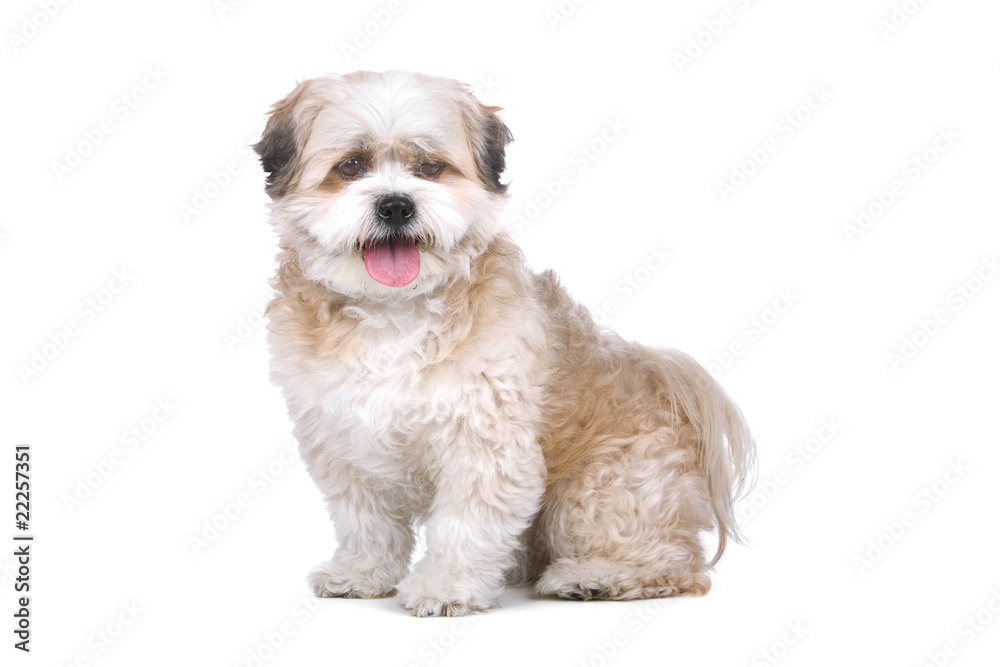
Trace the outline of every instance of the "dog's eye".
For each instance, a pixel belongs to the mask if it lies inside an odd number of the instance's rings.
[[[434,162],[425,162],[418,166],[418,174],[425,177],[434,177],[440,174],[443,168],[442,164]]]
[[[361,173],[363,166],[361,159],[354,157],[345,161],[338,166],[338,169],[343,176],[350,178],[355,177]]]

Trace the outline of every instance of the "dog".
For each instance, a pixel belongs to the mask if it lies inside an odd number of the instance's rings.
[[[533,273],[500,220],[508,189],[501,179],[510,132],[494,107],[483,105],[458,81],[405,71],[329,75],[304,81],[272,107],[256,151],[260,155],[280,250],[267,317],[273,382],[282,388],[303,460],[328,504],[338,543],[334,556],[309,574],[310,585],[320,597],[375,598],[393,595],[415,616],[456,616],[494,608],[504,585],[534,584],[537,593],[578,600],[627,600],[707,593],[710,571],[731,539],[741,539],[732,504],[753,478],[755,444],[742,414],[711,376],[689,355],[627,342],[595,324],[587,309],[572,300],[552,272]],[[418,526],[425,528],[427,555],[410,570]],[[700,534],[718,529],[718,549],[709,562]]]

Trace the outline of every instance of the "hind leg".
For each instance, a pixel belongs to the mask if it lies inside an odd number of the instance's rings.
[[[569,471],[557,471],[556,479],[549,487],[539,525],[552,559],[536,585],[537,592],[572,599],[639,599],[677,595],[703,596],[711,586],[699,534],[714,527],[713,514],[705,480],[697,470],[693,434],[685,425],[676,431],[665,426],[645,435],[631,438],[608,439],[596,445]]]

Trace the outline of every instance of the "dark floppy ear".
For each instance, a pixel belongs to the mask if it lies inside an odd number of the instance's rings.
[[[497,114],[501,109],[500,107],[483,105],[473,98],[472,102],[475,108],[471,119],[467,118],[470,139],[481,179],[490,190],[497,193],[506,193],[507,185],[500,182],[500,176],[505,168],[505,146],[513,140],[511,132]]]
[[[272,107],[261,139],[253,147],[260,157],[263,169],[268,174],[265,190],[272,200],[283,196],[288,190],[305,136],[308,128],[303,127],[315,114],[311,114],[306,119],[303,100],[312,80],[308,80],[301,83],[287,96]]]

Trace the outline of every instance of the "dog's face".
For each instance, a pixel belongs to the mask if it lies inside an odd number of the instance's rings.
[[[406,72],[392,71],[380,73],[364,72],[307,80],[274,106],[260,142],[255,147],[268,174],[267,191],[274,201],[272,219],[284,247],[294,252],[305,277],[347,296],[395,299],[427,292],[468,272],[470,259],[481,253],[499,229],[499,212],[507,195],[499,177],[504,168],[505,146],[512,138],[493,107],[484,107],[457,81]]]

